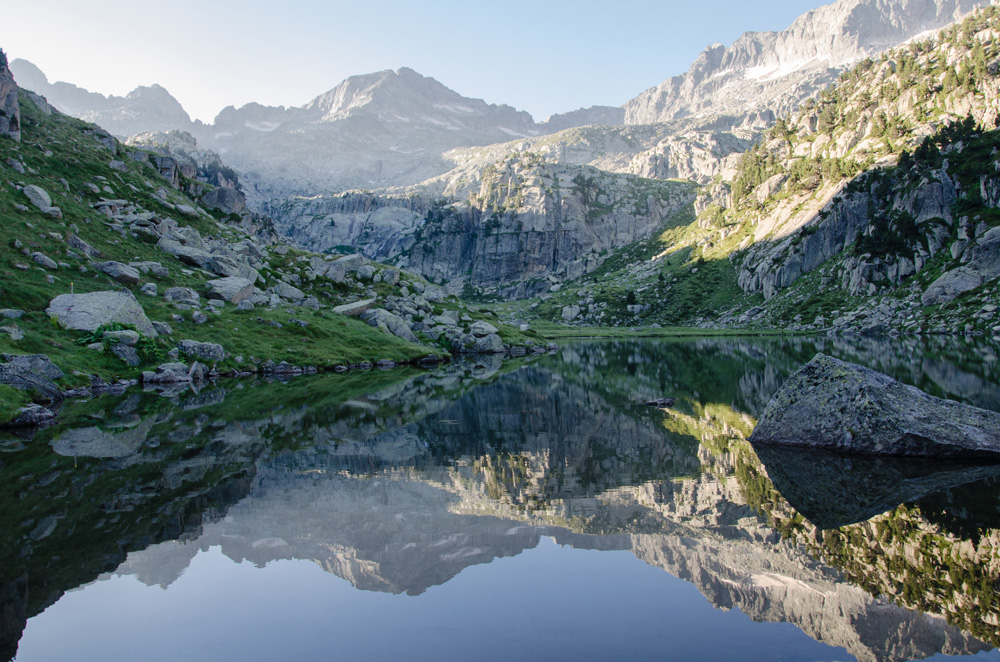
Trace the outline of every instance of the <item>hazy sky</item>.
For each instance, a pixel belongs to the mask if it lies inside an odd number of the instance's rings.
[[[169,90],[193,117],[210,121],[222,107],[255,101],[269,105],[301,105],[352,75],[408,66],[462,94],[526,110],[540,121],[555,113],[593,105],[617,105],[669,77],[684,72],[702,49],[714,41],[729,44],[745,30],[783,30],[800,14],[830,0],[704,0],[662,1],[516,0],[488,3],[474,0],[396,1],[244,0],[174,0],[156,3],[132,0],[24,0],[6,3],[0,28],[0,46],[11,59],[24,58],[39,66],[51,81],[67,81],[101,93],[123,95],[139,85],[159,83]]]

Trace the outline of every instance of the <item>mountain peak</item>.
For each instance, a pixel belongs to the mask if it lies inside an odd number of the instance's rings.
[[[989,0],[839,0],[833,3],[805,12],[782,32],[745,32],[728,47],[715,43],[704,50],[686,74],[671,78],[626,103],[626,122],[632,124],[652,123],[707,113],[740,115],[764,109],[782,113],[792,109],[817,89],[834,80],[830,69],[838,69],[927,32],[941,28],[982,6],[990,4]]]

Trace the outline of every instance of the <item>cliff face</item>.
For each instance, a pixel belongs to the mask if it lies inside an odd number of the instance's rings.
[[[980,0],[909,0],[901,3],[882,0],[840,0],[834,3],[803,14],[786,30],[779,32],[747,32],[728,47],[717,44],[706,49],[684,75],[676,76],[625,103],[625,122],[631,124],[651,123],[707,114],[725,114],[743,116],[755,112],[772,112],[779,116],[795,110],[800,103],[833,81],[838,70],[862,58],[904,42],[924,32],[943,27],[987,2]]]
[[[694,198],[692,187],[682,184],[614,175],[594,169],[551,165],[527,155],[486,167],[478,191],[469,194],[468,201],[448,204],[418,197],[385,197],[350,194],[329,198],[294,200],[270,210],[279,220],[281,231],[316,251],[350,247],[373,259],[390,261],[458,292],[466,285],[512,296],[529,296],[547,291],[555,282],[578,277],[595,269],[609,252],[647,237]]]
[[[18,87],[8,66],[6,55],[0,49],[0,136],[7,136],[16,142],[20,142],[20,112],[18,98]]]

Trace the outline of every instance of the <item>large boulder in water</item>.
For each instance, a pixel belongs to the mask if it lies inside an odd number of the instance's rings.
[[[749,440],[754,444],[792,446],[825,449],[844,453],[923,457],[976,458],[1000,459],[1000,414],[932,396],[871,369],[818,354],[812,360],[785,382],[768,404]]]

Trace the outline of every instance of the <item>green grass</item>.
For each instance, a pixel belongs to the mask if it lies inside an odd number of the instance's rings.
[[[31,396],[27,393],[9,386],[0,384],[0,424],[8,423],[16,418],[20,409],[31,402]]]

